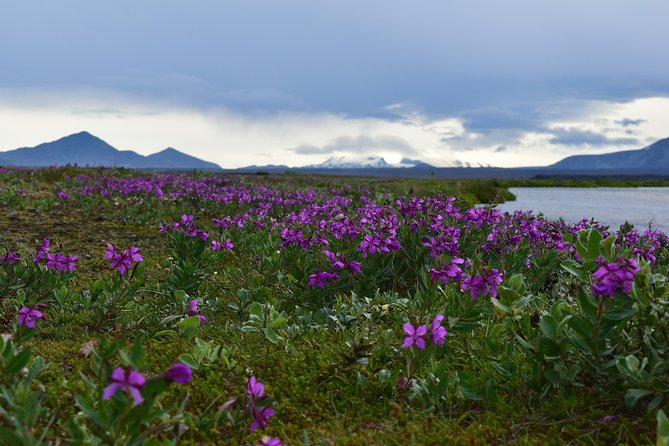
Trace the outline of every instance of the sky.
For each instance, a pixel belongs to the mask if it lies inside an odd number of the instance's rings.
[[[117,0],[109,3],[86,0],[0,0],[0,151],[34,145],[85,130],[120,148],[148,155],[170,146],[228,168],[268,164],[307,165],[321,162],[331,156],[380,155],[392,163],[404,158],[419,159],[439,167],[460,161],[504,167],[548,165],[572,154],[600,153],[641,148],[669,134],[669,42],[666,34],[667,0],[380,0]]]

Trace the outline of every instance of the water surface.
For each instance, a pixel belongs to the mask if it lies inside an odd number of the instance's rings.
[[[517,199],[498,205],[499,210],[511,212],[518,210],[532,210],[535,214],[542,213],[547,217],[553,219],[562,218],[568,222],[576,222],[585,218],[589,219],[594,217],[598,222],[615,228],[627,221],[633,224],[641,230],[646,228],[651,224],[653,228],[660,229],[669,234],[669,187],[619,188],[530,188],[509,188],[511,192],[516,195]]]

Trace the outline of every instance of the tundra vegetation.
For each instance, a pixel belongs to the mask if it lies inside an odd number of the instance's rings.
[[[605,228],[592,221],[551,221],[531,213],[503,214],[491,207],[473,207],[474,202],[496,202],[509,196],[493,182],[375,179],[311,176],[168,174],[65,166],[34,170],[0,170],[0,444],[140,445],[145,444],[317,445],[390,444],[669,444],[669,424],[665,415],[669,393],[669,293],[667,274],[669,239],[651,228]]]

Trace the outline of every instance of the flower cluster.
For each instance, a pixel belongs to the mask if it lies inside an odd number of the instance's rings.
[[[469,266],[470,262],[461,258],[455,257],[450,260],[444,267],[439,269],[435,268],[428,269],[429,274],[430,272],[432,282],[441,281],[445,286],[451,280],[458,282],[462,281],[463,277],[463,272],[459,265]]]
[[[426,347],[426,339],[428,332],[428,327],[425,325],[421,325],[416,327],[406,322],[403,327],[405,333],[402,348],[410,348],[414,345],[423,351]],[[447,333],[446,329],[441,324],[441,322],[445,317],[439,313],[432,321],[430,334],[432,342],[435,345],[443,344]]]
[[[107,251],[104,255],[104,259],[111,261],[109,265],[110,268],[116,268],[121,276],[125,275],[126,272],[132,268],[133,263],[137,264],[143,261],[142,257],[139,253],[139,248],[135,247],[129,247],[123,251],[117,252],[112,244],[107,244]]]
[[[230,239],[227,239],[222,243],[216,240],[212,240],[212,244],[211,249],[213,251],[220,251],[218,250],[230,251],[234,248],[234,244],[232,243]]]
[[[479,296],[490,296],[493,298],[497,298],[497,285],[501,284],[503,280],[500,272],[496,269],[481,269],[478,276],[469,276],[463,279],[461,283],[461,290],[465,291],[469,290],[471,297],[475,300],[477,300]]]
[[[159,229],[161,233],[169,232],[170,231],[183,233],[185,235],[195,238],[199,238],[202,240],[207,240],[209,234],[194,224],[194,215],[183,214],[179,221],[165,225],[161,225]]]
[[[50,253],[46,253],[46,265],[48,269],[52,269],[61,272],[74,271],[76,267],[75,263],[79,256],[71,256],[60,254]]]
[[[318,270],[309,276],[308,286],[313,287],[317,287],[323,289],[327,283],[335,280],[340,277],[339,274],[333,271],[324,271]]]
[[[351,273],[355,274],[361,272],[361,262],[357,261],[350,261],[342,254],[337,254],[327,249],[323,251],[323,252],[330,262],[332,267],[336,269],[342,269],[347,268]]]
[[[616,262],[602,264],[598,270],[592,275],[595,280],[592,286],[593,295],[598,296],[615,296],[617,291],[625,293],[629,293],[633,287],[635,274],[640,271],[640,265],[633,259],[626,259],[618,258]]]

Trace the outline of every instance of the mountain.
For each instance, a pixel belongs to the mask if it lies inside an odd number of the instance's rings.
[[[7,166],[25,166],[32,167],[56,165],[75,164],[82,166],[95,166],[141,168],[174,169],[221,169],[218,165],[204,161],[170,148],[148,156],[144,156],[129,150],[118,150],[101,139],[85,131],[67,136],[52,142],[44,143],[34,147],[25,147],[4,152],[0,152],[0,165]]]
[[[649,146],[638,150],[622,151],[598,155],[580,155],[570,156],[550,166],[551,169],[580,170],[605,169],[663,171],[669,170],[669,137],[656,142]]]
[[[190,155],[181,152],[173,148],[169,147],[159,152],[146,156],[141,163],[142,167],[152,168],[167,168],[176,169],[185,168],[192,169],[215,170],[221,169],[218,165],[210,162],[204,161]]]
[[[414,160],[407,158],[402,158],[398,166],[398,167],[415,168],[415,167],[422,168],[431,168],[435,166],[433,166],[420,160]]]
[[[304,166],[304,168],[315,169],[347,169],[370,168],[392,168],[393,166],[387,163],[383,157],[373,155],[368,156],[358,157],[345,156],[331,157],[322,163],[312,165]]]

